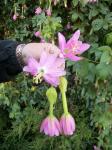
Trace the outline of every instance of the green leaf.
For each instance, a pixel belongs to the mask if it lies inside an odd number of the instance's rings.
[[[98,48],[98,50],[103,51],[111,51],[111,48],[108,46],[102,46]]]
[[[106,44],[108,45],[112,45],[112,31],[110,34],[109,32],[106,36]]]
[[[97,65],[96,68],[96,74],[98,79],[102,79],[103,80],[108,78],[111,73],[112,68],[110,64],[101,63]]]
[[[111,59],[111,57],[109,51],[105,51],[102,55],[100,61],[101,63],[106,62],[104,63],[109,63]]]
[[[100,30],[103,26],[103,19],[95,19],[92,23],[93,30],[96,31]]]

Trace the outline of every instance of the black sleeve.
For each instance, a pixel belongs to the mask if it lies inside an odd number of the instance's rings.
[[[14,76],[21,72],[22,71],[22,67],[19,64],[16,57],[16,47],[21,43],[15,42],[17,41],[4,40],[0,40],[0,83],[3,82],[10,81],[13,77]]]

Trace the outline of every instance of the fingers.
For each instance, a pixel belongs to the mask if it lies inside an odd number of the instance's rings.
[[[44,45],[44,50],[48,52],[50,54],[55,54],[57,57],[59,55],[60,51],[58,47],[52,44],[48,43],[44,43],[43,47]]]

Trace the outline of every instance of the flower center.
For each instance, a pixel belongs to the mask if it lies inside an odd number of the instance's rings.
[[[44,68],[40,68],[39,71],[39,73],[33,78],[33,82],[37,84],[42,82],[43,78],[43,76],[45,73],[45,69]]]

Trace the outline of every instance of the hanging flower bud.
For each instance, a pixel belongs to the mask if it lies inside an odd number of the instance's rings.
[[[51,87],[47,90],[46,95],[47,97],[49,102],[53,104],[56,103],[57,97],[57,93],[55,88],[53,87]]]
[[[47,16],[51,16],[51,9],[49,7],[46,11]]]
[[[17,15],[15,13],[12,18],[15,22],[17,19]]]

